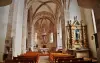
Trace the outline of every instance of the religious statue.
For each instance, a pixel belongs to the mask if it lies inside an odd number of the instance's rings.
[[[80,35],[79,33],[79,29],[76,29],[75,32],[75,40],[78,40]]]

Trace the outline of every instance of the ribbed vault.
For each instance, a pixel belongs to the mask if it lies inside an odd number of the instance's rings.
[[[35,31],[33,32],[37,33],[37,37],[39,44],[43,43],[43,41],[48,42],[45,44],[49,44],[50,40],[50,33],[54,33],[56,31],[53,29],[56,29],[57,19],[59,18],[58,15],[62,13],[61,12],[62,2],[59,0],[37,0],[32,2],[31,0],[32,4],[31,6],[32,8],[32,18],[31,16],[32,20],[32,26],[34,27]],[[43,34],[46,33],[45,40],[43,38]]]

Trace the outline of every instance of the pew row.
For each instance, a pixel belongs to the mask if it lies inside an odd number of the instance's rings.
[[[16,57],[12,57],[14,58],[11,60],[5,60],[5,63],[38,63],[39,55],[39,53],[37,52],[27,52],[25,53],[20,55]]]
[[[57,53],[50,53],[49,58],[50,62],[53,63],[57,63],[59,58],[74,58],[75,56],[69,54]]]

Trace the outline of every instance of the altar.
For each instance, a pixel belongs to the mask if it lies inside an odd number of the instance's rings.
[[[40,48],[41,53],[44,54],[48,54],[49,52],[49,48]]]

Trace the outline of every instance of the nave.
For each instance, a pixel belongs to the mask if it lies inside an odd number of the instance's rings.
[[[100,63],[100,49],[99,45],[100,39],[99,40],[100,34],[100,15],[98,11],[99,6],[100,2],[99,0],[0,0],[0,62],[7,62],[11,60],[11,62],[35,62],[39,62],[39,63],[43,61],[52,63],[61,62],[69,62],[73,60],[74,59],[76,60],[82,58],[82,62],[83,61],[85,61],[83,59],[90,59],[91,61],[96,59]],[[29,52],[29,48],[31,49],[31,53],[27,53]]]

